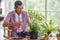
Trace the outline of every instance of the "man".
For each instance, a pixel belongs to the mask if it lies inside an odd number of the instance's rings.
[[[21,37],[25,38],[27,34],[28,35],[27,31],[26,33],[26,26],[27,22],[29,25],[31,22],[29,16],[27,12],[23,10],[23,3],[20,1],[16,1],[15,4],[15,10],[8,13],[8,14],[3,24],[4,28],[5,27],[7,26],[10,30],[11,28],[13,32],[12,33],[12,37]],[[8,34],[9,34],[9,33],[8,32]]]

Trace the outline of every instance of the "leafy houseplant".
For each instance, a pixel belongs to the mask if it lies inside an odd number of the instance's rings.
[[[45,33],[46,31],[48,35],[53,31],[55,31],[59,28],[57,26],[53,27],[52,19],[51,21],[50,19],[49,23],[44,22],[42,25],[42,26],[45,30]]]
[[[31,29],[30,33],[31,39],[37,39],[38,35],[39,27],[37,23],[34,23],[30,25],[30,31]]]
[[[38,35],[38,33],[40,30],[40,24],[44,19],[43,20],[44,16],[43,16],[38,12],[33,11],[35,12],[31,11],[33,10],[28,10],[29,15],[32,23],[30,26],[30,33],[31,39],[37,39]]]
[[[30,29],[30,31],[34,32],[38,32],[40,28],[38,24],[37,20],[33,20],[31,25],[30,26],[31,31]]]

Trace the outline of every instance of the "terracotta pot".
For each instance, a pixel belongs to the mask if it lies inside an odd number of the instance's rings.
[[[49,38],[47,33],[45,33],[44,40],[48,40]]]
[[[60,40],[60,37],[57,37],[57,40]]]
[[[48,40],[48,37],[44,37],[44,40]]]

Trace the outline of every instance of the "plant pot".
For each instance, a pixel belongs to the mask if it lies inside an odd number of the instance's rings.
[[[38,32],[30,32],[30,39],[37,39],[38,37]]]
[[[44,40],[48,40],[48,37],[44,37]]]
[[[60,33],[57,33],[57,40],[60,40]]]
[[[47,33],[45,33],[44,40],[48,40],[49,38]]]
[[[60,40],[60,37],[57,37],[57,40]]]

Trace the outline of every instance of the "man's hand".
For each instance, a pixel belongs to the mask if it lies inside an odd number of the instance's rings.
[[[9,22],[4,22],[3,25],[3,27],[15,26],[19,26],[23,24],[22,22],[11,22],[7,23]]]
[[[13,26],[19,26],[23,24],[22,22],[15,22],[14,21]]]

